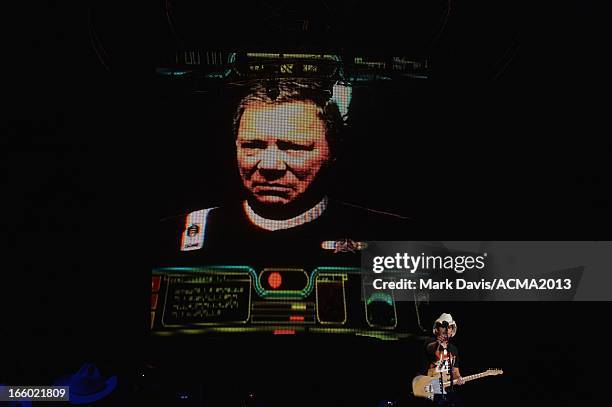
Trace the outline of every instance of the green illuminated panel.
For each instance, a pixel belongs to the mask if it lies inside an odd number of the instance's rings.
[[[211,272],[204,274],[174,275],[167,276],[166,290],[162,320],[163,327],[180,327],[217,324],[224,323],[246,323],[250,316],[252,279],[250,274],[237,272],[226,272],[220,273]]]
[[[280,323],[299,324],[315,324],[315,307],[313,302],[269,301],[254,301],[251,310],[251,322],[254,324],[276,324]]]
[[[392,291],[388,292],[382,291],[377,291],[366,294],[366,299],[364,302],[366,318],[366,321],[370,327],[374,328],[393,329],[397,326],[397,313]],[[365,287],[370,285],[364,284]]]
[[[347,311],[345,289],[345,282],[348,278],[347,274],[337,273],[331,273],[327,274],[317,274],[315,281],[315,290],[317,309],[317,319],[320,324],[337,324],[344,325],[347,320]]]

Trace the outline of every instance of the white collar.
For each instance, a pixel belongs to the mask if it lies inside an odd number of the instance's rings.
[[[284,229],[289,229],[312,221],[318,218],[326,209],[328,202],[327,197],[324,197],[319,203],[305,212],[295,217],[284,220],[275,220],[262,217],[256,213],[250,206],[246,200],[244,201],[243,206],[246,214],[248,218],[252,223],[261,228],[270,231],[274,231]]]

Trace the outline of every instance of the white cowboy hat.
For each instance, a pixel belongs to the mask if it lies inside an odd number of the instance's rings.
[[[454,325],[454,328],[453,333],[449,336],[451,337],[455,336],[455,335],[457,331],[457,324],[453,319],[452,315],[448,313],[442,313],[434,323],[432,331],[435,335],[437,333],[436,328],[438,324],[442,324],[445,322],[447,323],[449,327]]]

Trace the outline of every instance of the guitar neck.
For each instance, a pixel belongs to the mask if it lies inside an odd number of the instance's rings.
[[[463,381],[466,382],[484,377],[490,375],[486,372],[482,372],[484,373],[475,374],[463,377]],[[444,381],[444,387],[447,387],[451,385],[450,379],[449,381]],[[453,384],[457,384],[458,379],[454,379],[456,380],[453,380]]]

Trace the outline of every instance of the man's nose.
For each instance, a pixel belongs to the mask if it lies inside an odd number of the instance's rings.
[[[286,163],[284,157],[284,153],[275,146],[270,146],[264,150],[262,154],[261,159],[258,164],[258,170],[277,171],[285,171],[287,168]]]

